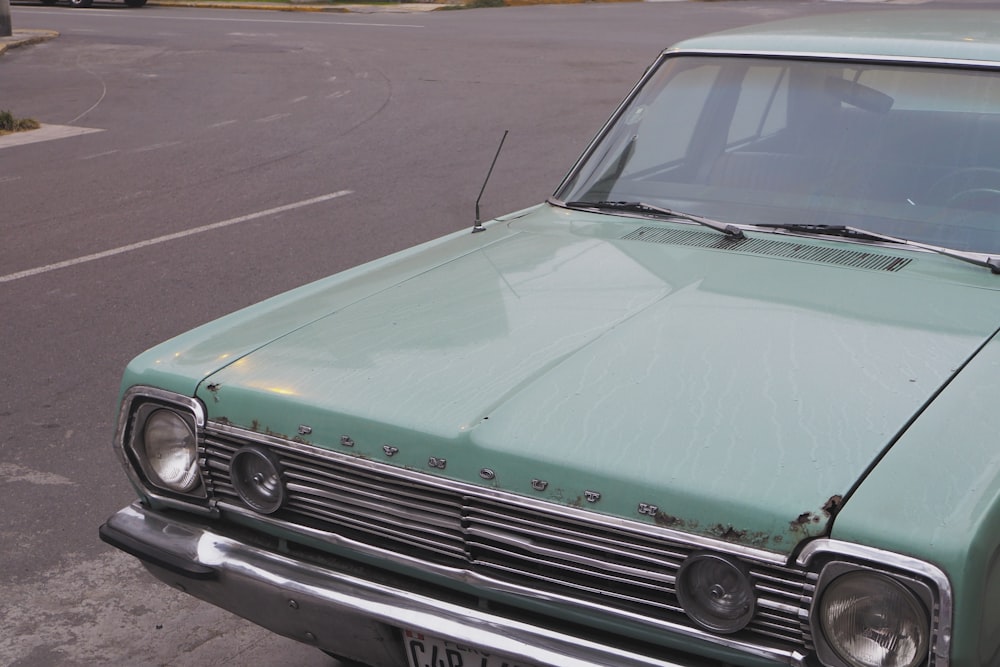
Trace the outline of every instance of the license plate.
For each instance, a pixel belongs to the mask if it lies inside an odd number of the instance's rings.
[[[526,663],[513,661],[472,646],[441,639],[410,630],[404,630],[404,641],[410,667],[533,667]]]

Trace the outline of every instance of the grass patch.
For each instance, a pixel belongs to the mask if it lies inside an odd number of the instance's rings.
[[[17,118],[9,111],[4,110],[0,112],[0,135],[7,134],[15,132],[32,130],[40,127],[39,123],[33,119],[27,118]]]

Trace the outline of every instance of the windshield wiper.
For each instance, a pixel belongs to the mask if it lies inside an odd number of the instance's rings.
[[[993,257],[982,254],[948,248],[899,238],[859,228],[844,225],[761,223],[753,226],[809,234],[839,236],[852,239],[881,241],[918,248],[989,269],[992,273],[1000,275],[1000,258]]]
[[[744,232],[738,226],[689,213],[683,212],[638,201],[601,201],[597,202],[581,201],[572,201],[564,204],[571,208],[587,208],[595,210],[615,210],[651,214],[690,221],[712,229],[731,237],[740,239],[745,238]]]

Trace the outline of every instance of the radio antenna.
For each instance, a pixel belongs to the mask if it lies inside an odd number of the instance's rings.
[[[472,233],[483,232],[485,228],[480,219],[480,201],[493,170],[509,130],[505,130],[480,192],[475,204],[475,221],[472,229]]]

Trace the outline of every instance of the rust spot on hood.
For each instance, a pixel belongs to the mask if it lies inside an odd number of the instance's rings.
[[[812,523],[817,523],[821,520],[819,517],[811,512],[806,512],[799,515],[792,523],[800,526]]]
[[[793,520],[789,522],[789,527],[792,532],[799,532],[807,530],[808,526],[819,523],[821,519],[818,515],[812,512],[804,512]]]
[[[667,528],[682,529],[689,527],[689,523],[685,520],[679,517],[674,516],[658,510],[654,515],[654,521],[656,525]],[[694,527],[693,523],[690,527]]]
[[[820,524],[824,518],[830,519],[843,504],[843,497],[839,495],[834,495],[829,498],[821,508],[822,515],[811,511],[804,512],[788,523],[792,532],[808,532],[809,526]]]
[[[212,393],[214,402],[218,402],[219,400],[218,393],[221,387],[220,383],[209,383],[206,387],[207,390]]]
[[[770,542],[771,536],[763,532],[751,532],[720,524],[717,524],[706,531],[709,535],[729,542],[760,548],[766,548]]]
[[[840,495],[832,495],[822,507],[823,512],[829,517],[831,517],[843,506],[843,497]]]
[[[721,524],[717,524],[710,529],[711,534],[721,539],[732,542],[742,542],[746,537],[748,531],[742,530],[738,530],[731,526],[724,526]]]

